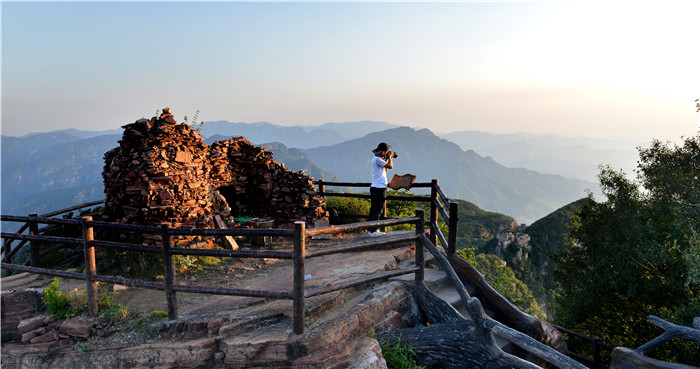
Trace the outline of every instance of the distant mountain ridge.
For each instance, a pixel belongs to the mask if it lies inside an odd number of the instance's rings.
[[[267,122],[248,123],[223,121],[205,122],[201,130],[202,137],[221,136],[229,138],[233,136],[241,136],[245,137],[254,144],[273,142],[279,142],[288,147],[299,148],[308,148],[339,143],[351,139],[363,136],[369,132],[387,129],[398,126],[383,122],[368,121],[337,123],[330,122],[319,126],[282,126]]]
[[[293,170],[304,170],[316,179],[369,182],[368,163],[373,148],[381,141],[389,142],[399,154],[396,167],[392,172],[397,174],[412,173],[418,176],[418,181],[427,181],[436,178],[449,196],[472,202],[485,209],[513,216],[520,222],[529,222],[550,212],[560,206],[582,196],[584,189],[595,187],[593,183],[538,173],[530,170],[508,168],[471,150],[464,151],[455,143],[438,137],[429,130],[395,126],[388,123],[367,121],[325,124],[311,127],[284,127],[265,122],[252,124],[221,122],[206,122],[202,128],[203,134],[227,130],[225,135],[208,137],[207,141],[228,139],[232,136],[244,136],[257,145],[267,146],[275,153],[277,160]],[[101,174],[104,153],[118,145],[121,134],[102,134],[92,131],[63,130],[16,137],[2,136],[2,211],[23,214],[34,211],[29,207],[37,204],[32,199],[47,191],[63,190],[63,195],[52,200],[47,198],[44,204],[53,210],[62,207],[71,197],[69,189],[73,188],[89,201],[99,199],[103,191]],[[293,145],[305,140],[299,147],[315,147],[302,149]],[[355,137],[338,142],[345,137]]]
[[[523,133],[509,134],[495,134],[476,131],[460,131],[439,135],[456,143],[464,150],[471,149],[484,156],[491,157],[500,164],[513,168],[525,168],[544,173],[556,174],[571,178],[575,178],[591,181],[595,181],[601,165],[609,165],[616,170],[622,170],[631,175],[635,169],[638,156],[636,147],[649,144],[644,142],[601,139],[585,137],[570,137],[551,135]]]
[[[401,127],[379,132],[370,133],[364,137],[333,145],[304,150],[314,162],[339,176],[342,181],[357,182],[370,182],[369,162],[372,151],[379,142],[388,142],[399,155],[389,175],[410,173],[416,175],[418,182],[427,182],[433,179],[438,179],[443,190],[450,196],[471,202],[483,209],[509,215],[521,222],[531,222],[570,202],[585,196],[586,190],[597,188],[595,183],[556,175],[542,174],[531,170],[507,168],[490,158],[484,158],[472,150],[463,151],[456,143],[440,138],[427,129],[415,130],[408,127]]]

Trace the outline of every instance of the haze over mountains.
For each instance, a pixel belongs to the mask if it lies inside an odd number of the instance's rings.
[[[499,135],[480,132],[457,132],[439,137],[426,128],[419,130],[373,121],[336,123],[307,127],[285,127],[269,123],[233,123],[222,121],[205,123],[202,132],[208,143],[236,136],[245,136],[252,142],[274,151],[277,160],[294,170],[304,170],[317,179],[368,182],[368,162],[372,150],[380,140],[387,142],[400,154],[392,173],[400,174],[411,173],[418,176],[417,181],[426,182],[436,177],[448,196],[472,202],[486,210],[498,212],[514,217],[520,222],[531,222],[566,204],[585,196],[586,189],[596,192],[595,176],[598,164],[611,163],[615,167],[627,160],[624,153],[629,151],[634,161],[637,151],[623,144],[590,139],[570,140],[560,137],[522,134],[514,135]],[[41,213],[104,197],[102,179],[103,154],[118,145],[122,129],[99,132],[72,130],[63,130],[16,137],[2,136],[2,213],[9,214]],[[611,153],[608,161],[605,153]]]

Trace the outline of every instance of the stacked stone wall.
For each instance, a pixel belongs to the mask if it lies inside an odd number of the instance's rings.
[[[326,216],[324,199],[316,193],[312,179],[304,173],[291,171],[275,161],[272,152],[252,144],[242,136],[206,145],[200,134],[188,125],[177,123],[167,107],[158,118],[142,119],[124,126],[124,132],[118,146],[104,154],[105,163],[103,174],[106,198],[103,220],[131,224],[153,225],[168,224],[172,227],[197,228],[212,228],[216,226],[215,215],[232,223],[234,217],[262,217],[274,219],[279,227],[290,226],[296,219],[311,223]],[[145,235],[141,242],[147,245],[159,245],[160,235]],[[181,241],[194,241],[195,237],[181,237]]]

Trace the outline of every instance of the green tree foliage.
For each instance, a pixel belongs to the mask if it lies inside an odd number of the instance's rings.
[[[539,306],[534,296],[526,284],[518,279],[511,268],[507,266],[505,262],[495,255],[491,254],[476,254],[474,248],[458,250],[458,254],[473,265],[484,277],[489,284],[504,297],[520,309],[529,314],[541,319],[547,319],[545,312]]]
[[[561,325],[618,345],[635,348],[657,336],[660,332],[645,319],[652,314],[686,326],[692,325],[692,316],[700,316],[700,198],[700,136],[686,139],[681,147],[656,141],[648,148],[641,148],[636,180],[627,179],[625,174],[606,168],[601,171],[599,178],[606,202],[591,201],[582,205],[577,213],[571,232],[572,238],[558,258],[555,276],[560,288],[560,294],[557,298],[556,320]],[[700,361],[700,353],[686,345],[666,350],[673,353],[657,350],[658,358]]]
[[[490,242],[495,241],[495,237],[498,232],[512,228],[517,225],[514,218],[499,213],[484,211],[472,203],[462,200],[455,200],[459,206],[458,214],[459,218],[457,235],[458,243],[458,248],[467,248],[476,247],[481,249]]]
[[[565,241],[568,237],[568,230],[571,226],[574,213],[580,206],[590,201],[587,197],[567,205],[528,226],[523,232],[530,236],[529,251],[522,248],[514,242],[509,247],[504,258],[514,272],[516,277],[526,284],[536,297],[541,306],[547,307],[553,304],[557,286],[552,274],[555,263],[551,256],[558,253],[564,248]],[[526,257],[517,258],[516,254],[519,249]]]

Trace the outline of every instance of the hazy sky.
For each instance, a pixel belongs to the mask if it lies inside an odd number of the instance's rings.
[[[178,121],[200,109],[200,120],[267,121],[283,125],[314,125],[330,122],[373,120],[430,129],[436,132],[477,130],[500,133],[525,132],[639,139],[674,139],[697,134],[700,120],[693,101],[700,96],[700,1],[675,2],[581,3],[408,2],[354,3],[326,2],[112,2],[2,2],[2,134],[15,135],[66,128],[93,130],[114,129],[138,119],[153,116],[158,108],[172,107]]]

